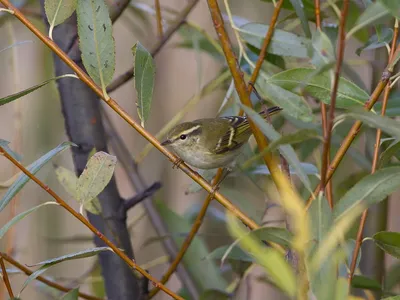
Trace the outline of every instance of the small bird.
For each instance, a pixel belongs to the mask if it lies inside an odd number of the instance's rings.
[[[201,119],[196,120],[179,124],[172,128],[167,135],[167,139],[160,145],[166,146],[169,145],[178,156],[184,161],[195,168],[204,169],[211,169],[228,166],[240,154],[242,146],[248,141],[252,133],[250,127],[247,117],[231,116],[224,117]],[[265,119],[274,114],[280,112],[282,108],[275,106],[259,113]]]

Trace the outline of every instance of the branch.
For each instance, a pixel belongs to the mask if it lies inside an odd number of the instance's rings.
[[[125,211],[127,211],[147,198],[150,197],[162,187],[161,183],[160,182],[156,182],[141,192],[137,194],[132,198],[126,201],[125,200],[124,207]]]
[[[163,37],[163,33],[162,16],[161,11],[160,0],[155,0],[156,19],[157,21],[157,33],[159,38],[162,39]]]
[[[0,253],[1,257],[17,268],[24,272],[27,276],[29,276],[34,272],[22,264],[12,258],[12,257],[5,253]],[[35,279],[47,285],[63,292],[68,292],[72,290],[72,288],[68,288],[61,285],[57,283],[47,279],[41,276],[39,276]],[[78,293],[79,297],[90,300],[104,300],[101,298],[97,297],[86,294],[84,293],[80,292]]]
[[[9,279],[8,275],[4,262],[3,258],[0,253],[0,262],[2,273],[3,280],[8,292],[10,299],[14,299],[14,295],[12,289]]]
[[[324,102],[320,101],[321,115],[321,120],[323,132],[323,137],[327,136],[327,110],[326,105]],[[315,9],[316,24],[317,30],[321,30],[320,0],[316,0],[314,1]],[[330,207],[333,207],[333,196],[332,183],[333,182],[329,181],[326,185],[326,196]],[[330,164],[330,148],[329,151],[327,159],[327,164]]]
[[[362,214],[357,234],[356,242],[352,258],[350,269],[348,276],[349,283],[350,285],[355,271],[357,259],[361,247],[364,229],[368,213],[368,208]],[[381,129],[377,129],[373,161],[372,164],[371,174],[375,173],[378,164],[380,143],[382,133]],[[393,38],[389,56],[389,62],[394,58],[394,52],[399,34],[398,20],[396,19],[395,21]],[[389,96],[391,90],[390,81],[386,87],[384,93],[381,115],[383,116],[385,115]]]
[[[326,132],[325,130],[322,157],[321,178],[320,184],[321,188],[321,192],[324,193],[327,182],[327,169],[329,164],[328,159],[329,161],[330,152],[331,138],[334,119],[338,87],[339,83],[340,75],[342,64],[344,58],[346,29],[345,26],[348,12],[349,4],[349,0],[344,0],[341,15],[339,27],[339,32],[338,36],[339,40],[338,44],[337,57],[335,69],[335,74],[332,86],[330,106],[329,112],[329,116],[326,121],[327,121]],[[333,204],[330,200],[329,203],[332,210]]]
[[[214,194],[210,193],[205,200],[201,209],[195,220],[190,232],[186,237],[183,243],[179,252],[176,256],[174,260],[171,264],[169,268],[160,281],[161,283],[165,284],[169,279],[176,269],[179,264],[183,258],[192,241],[196,235],[201,225],[206,214],[208,208],[210,204],[213,199],[213,195]],[[223,168],[219,168],[213,180],[213,185],[215,189],[217,188],[223,173]],[[150,292],[149,297],[152,298],[161,290],[156,287]]]
[[[150,51],[153,57],[157,55],[161,49],[171,37],[185,22],[186,18],[193,9],[199,0],[191,0],[191,2],[183,9],[181,13],[177,18],[175,23],[171,25],[168,29],[163,35],[162,39],[160,39],[154,47]],[[133,77],[134,70],[133,67],[127,71],[114,80],[107,88],[107,93],[110,93],[118,88],[128,81]]]
[[[33,181],[37,184],[52,197],[53,197],[58,204],[65,209],[79,221],[84,225],[91,231],[109,247],[128,265],[134,270],[136,270],[151,281],[155,285],[160,287],[163,291],[175,299],[179,299],[183,300],[183,298],[177,295],[163,285],[157,282],[158,281],[154,278],[139,266],[125,254],[125,252],[118,247],[113,244],[110,240],[98,231],[84,216],[77,212],[72,208],[57,194],[48,186],[41,181],[21,164],[9,154],[0,146],[0,155],[3,155],[5,157],[22,171],[26,175]]]

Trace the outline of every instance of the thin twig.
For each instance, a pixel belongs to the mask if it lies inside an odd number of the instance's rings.
[[[321,183],[320,181],[321,190],[324,194],[327,181],[327,171],[329,163],[328,161],[330,153],[331,138],[334,119],[335,113],[337,94],[341,69],[344,57],[345,45],[346,39],[345,41],[346,28],[345,28],[349,5],[349,0],[343,0],[343,7],[341,13],[338,38],[339,38],[336,63],[335,70],[335,74],[332,86],[330,106],[329,113],[327,120],[327,124],[326,131],[324,137],[322,158],[321,175]],[[333,203],[331,201],[329,204],[332,209]]]
[[[162,39],[163,37],[163,26],[162,21],[163,23],[162,16],[160,2],[160,0],[155,0],[156,19],[157,21],[157,33],[159,38]]]
[[[350,286],[355,271],[357,259],[361,247],[364,229],[368,213],[368,208],[362,214],[357,234],[356,242],[353,254],[348,278]],[[382,132],[381,129],[377,129],[376,135],[376,139],[374,149],[374,153],[371,171],[371,174],[375,173],[378,164],[380,144]],[[393,38],[390,52],[389,57],[389,61],[393,58],[399,32],[398,21],[396,20],[395,22]],[[386,87],[384,93],[381,115],[384,116],[386,112],[387,105],[391,89],[389,80],[389,83]]]
[[[14,295],[12,289],[9,279],[8,274],[4,263],[3,256],[2,258],[0,254],[0,263],[2,271],[2,275],[4,283],[7,289],[8,293],[10,297],[10,299],[14,299]]]
[[[5,253],[0,253],[3,259],[7,261],[14,266],[22,271],[27,275],[30,276],[33,272],[28,268],[14,259],[10,256]],[[47,285],[63,292],[68,292],[72,290],[72,288],[68,288],[57,283],[47,279],[41,276],[39,276],[35,279]],[[78,293],[79,297],[90,300],[104,300],[101,298],[93,296],[80,292]]]
[[[5,157],[16,166],[32,180],[51,196],[65,209],[96,235],[108,246],[112,249],[115,254],[116,254],[133,269],[136,270],[151,281],[154,285],[159,287],[166,293],[172,297],[176,299],[184,299],[177,295],[162,284],[158,283],[156,279],[154,278],[139,266],[125,254],[123,250],[114,245],[110,240],[97,230],[84,216],[77,212],[73,209],[59,196],[52,189],[46,185],[35,176],[21,164],[9,154],[0,146],[0,155],[3,155]]]
[[[151,196],[161,188],[162,186],[160,182],[156,182],[151,185],[151,186],[147,188],[143,191],[137,194],[133,197],[130,199],[125,201],[124,205],[124,209],[127,211],[133,207],[147,198]]]
[[[189,14],[193,9],[199,0],[193,0],[182,10],[181,14],[177,17],[176,22],[169,27],[167,31],[163,34],[163,38],[158,41],[151,50],[150,52],[154,58],[158,54],[161,49],[176,31],[184,24],[186,19]],[[130,68],[129,70],[125,72],[114,80],[107,88],[107,93],[110,93],[118,88],[131,79],[133,76],[134,69]]]
[[[93,81],[74,61],[69,58],[67,54],[58,47],[59,46],[49,39],[16,9],[8,0],[0,0],[6,7],[12,9],[16,17],[33,33],[76,73],[80,80],[93,90],[97,95],[101,99],[124,120],[151,143],[175,165],[179,162],[179,159],[172,153],[162,146],[158,140],[135,121],[128,113],[121,108],[113,98],[106,99],[101,88],[96,85]],[[253,229],[259,228],[258,224],[241,211],[225,197],[221,193],[217,192],[215,194],[215,199],[231,212],[250,228]],[[213,189],[212,185],[196,172],[192,170],[189,166],[184,163],[180,163],[178,167],[180,169],[209,193],[213,193]],[[250,102],[248,95],[247,96],[247,97]]]
[[[323,132],[323,136],[327,136],[327,110],[326,105],[324,102],[320,101],[321,115],[321,120]],[[317,30],[321,30],[321,15],[320,0],[315,0],[314,2],[315,6],[315,10],[316,24]],[[333,182],[329,181],[326,185],[326,196],[330,207],[333,207],[333,196],[332,183]],[[327,161],[328,166],[330,163],[330,148],[329,151]]]
[[[362,121],[356,121],[351,128],[349,132],[343,141],[335,156],[330,165],[327,171],[326,181],[329,181],[343,158],[345,154],[350,147],[356,136],[357,136],[362,125]],[[390,78],[393,72],[393,70],[389,68],[391,61],[383,72],[381,78],[370,97],[368,101],[364,104],[364,108],[368,111],[371,110],[374,105],[378,100],[381,94],[387,85]],[[319,193],[320,189],[320,183],[314,191],[307,201],[306,205],[306,209],[308,209],[315,197],[312,196]],[[400,46],[398,45],[395,52],[394,57],[400,54]]]
[[[197,216],[189,233],[186,237],[183,243],[179,252],[172,263],[167,271],[163,276],[160,282],[164,284],[168,281],[171,276],[175,271],[178,265],[182,261],[183,257],[197,233],[202,224],[204,218],[206,214],[208,208],[210,204],[213,199],[213,194],[208,194],[198,215]],[[214,178],[213,185],[216,189],[221,178],[223,173],[223,168],[219,168]],[[149,297],[152,298],[158,293],[159,289],[157,287],[150,291]]]

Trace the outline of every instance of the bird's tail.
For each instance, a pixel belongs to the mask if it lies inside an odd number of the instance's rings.
[[[282,110],[283,110],[282,108],[277,106],[272,106],[274,107],[271,107],[267,109],[262,110],[259,114],[264,118],[267,118],[267,116],[271,116],[278,113]]]

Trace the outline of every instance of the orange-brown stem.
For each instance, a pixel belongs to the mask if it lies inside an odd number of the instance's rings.
[[[329,113],[327,120],[326,133],[325,131],[324,137],[322,158],[321,171],[321,180],[320,184],[322,192],[325,192],[325,188],[327,183],[327,171],[329,163],[329,157],[332,131],[335,113],[336,101],[340,75],[342,64],[344,58],[345,44],[345,27],[348,11],[349,4],[349,0],[343,0],[343,7],[341,13],[339,28],[339,34],[338,39],[339,39],[334,77],[331,94]],[[334,203],[330,202],[331,209]]]
[[[163,35],[163,31],[162,16],[160,2],[160,0],[155,0],[156,19],[157,21],[157,33],[159,38],[162,39]]]
[[[8,275],[4,262],[3,257],[0,256],[0,263],[2,271],[2,275],[4,283],[7,289],[8,293],[10,297],[10,299],[14,299],[14,295],[12,289],[9,279]]]
[[[149,274],[139,266],[131,259],[125,254],[123,250],[114,245],[111,241],[95,228],[84,216],[77,212],[73,209],[60,197],[49,187],[42,182],[30,172],[0,146],[0,154],[4,156],[16,166],[25,174],[51,196],[55,199],[55,201],[83,224],[91,231],[96,235],[108,246],[112,249],[115,254],[116,254],[133,269],[139,272],[156,286],[160,287],[163,291],[175,299],[179,299],[183,300],[183,298],[177,295],[170,290],[166,287],[158,282]]]
[[[179,252],[171,264],[169,268],[160,281],[164,285],[169,279],[171,275],[172,275],[183,258],[186,252],[201,226],[204,218],[206,214],[208,208],[213,198],[213,194],[209,193],[207,196],[200,211],[195,220],[191,229],[191,230],[185,239],[183,243]],[[222,176],[224,168],[219,168],[213,180],[213,186],[216,188]],[[158,288],[154,288],[149,294],[149,298],[153,297],[157,294],[159,290]]]
[[[19,269],[27,275],[30,276],[33,272],[28,268],[24,265],[20,263],[7,254],[5,253],[0,253],[1,257],[17,268]],[[35,279],[47,285],[63,292],[68,292],[72,290],[71,288],[68,288],[61,285],[55,282],[49,280],[41,276],[39,276]],[[97,297],[86,294],[85,293],[79,292],[79,297],[89,300],[104,300],[101,298]]]
[[[368,214],[368,208],[362,214],[357,234],[356,242],[355,247],[353,253],[352,260],[348,277],[350,285],[354,274],[356,266],[357,258],[358,257],[362,242],[364,228]],[[380,144],[382,132],[380,129],[377,129],[375,142],[374,149],[374,153],[371,171],[371,174],[375,173],[377,169],[378,164]],[[393,60],[397,39],[398,39],[399,31],[398,25],[396,22],[394,29],[393,39],[392,41],[391,50],[389,56],[389,61]],[[390,81],[385,89],[383,99],[381,114],[383,116],[385,115],[391,88],[390,87]]]

